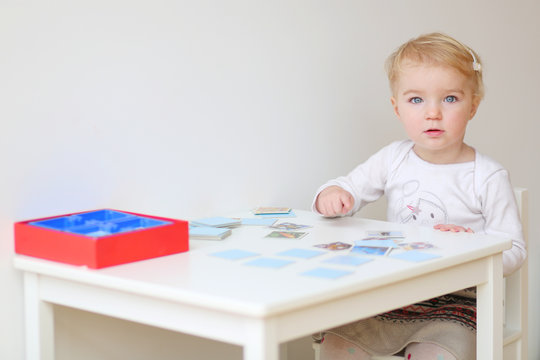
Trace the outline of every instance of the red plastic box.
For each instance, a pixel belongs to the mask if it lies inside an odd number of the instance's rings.
[[[15,238],[15,253],[76,265],[84,265],[95,269],[152,258],[167,255],[183,252],[189,250],[188,222],[186,221],[146,215],[109,209],[102,209],[93,211],[76,213],[19,222],[14,224]]]

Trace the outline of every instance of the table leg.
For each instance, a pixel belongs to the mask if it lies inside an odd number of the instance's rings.
[[[277,341],[275,331],[275,327],[269,322],[262,320],[254,320],[246,323],[246,341],[243,348],[243,360],[280,360],[280,347]],[[286,351],[286,347],[281,349]]]
[[[491,257],[488,267],[488,281],[482,284],[477,287],[477,359],[485,359],[502,360],[503,346],[503,287],[502,254]]]
[[[39,294],[39,282],[37,274],[29,273],[24,272],[24,297],[25,319],[25,338],[26,360],[54,360],[54,322],[53,305],[49,303],[41,301]]]

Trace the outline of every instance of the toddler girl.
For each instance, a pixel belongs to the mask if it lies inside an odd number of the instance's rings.
[[[478,56],[474,51],[451,37],[438,33],[431,33],[406,42],[388,58],[386,66],[392,94],[391,101],[395,113],[404,126],[409,140],[394,142],[377,152],[347,175],[327,182],[317,192],[313,205],[313,210],[327,217],[350,215],[385,194],[388,201],[388,221],[430,226],[442,231],[485,233],[513,239],[513,247],[503,253],[504,274],[508,275],[520,267],[527,255],[518,211],[508,173],[502,166],[464,142],[466,127],[475,114],[483,95],[482,67]],[[468,289],[325,331],[321,339],[321,360],[370,359],[370,355],[390,355],[404,351],[405,359],[451,359],[470,360],[476,358],[476,305],[474,289]]]

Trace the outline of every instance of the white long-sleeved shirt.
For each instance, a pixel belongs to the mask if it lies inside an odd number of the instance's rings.
[[[518,210],[508,173],[502,166],[492,159],[475,151],[475,161],[451,164],[434,164],[424,161],[415,154],[412,140],[394,142],[383,148],[347,175],[331,180],[319,188],[314,199],[312,209],[316,211],[315,202],[319,193],[328,186],[336,185],[351,193],[354,198],[354,206],[349,215],[355,213],[368,203],[376,200],[385,193],[388,201],[387,221],[399,223],[411,223],[430,227],[437,224],[454,224],[470,228],[476,233],[483,233],[512,239],[513,244],[512,248],[503,252],[504,275],[508,275],[518,269],[526,258],[526,249]]]

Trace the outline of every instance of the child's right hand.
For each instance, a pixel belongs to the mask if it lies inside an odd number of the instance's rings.
[[[451,232],[461,232],[474,233],[474,231],[469,227],[470,228],[465,228],[465,227],[453,224],[438,224],[434,226],[434,229],[446,232],[450,231]]]
[[[347,191],[338,186],[333,185],[326,188],[318,195],[315,206],[316,206],[317,211],[326,217],[333,217],[347,214],[354,206],[354,197]]]

